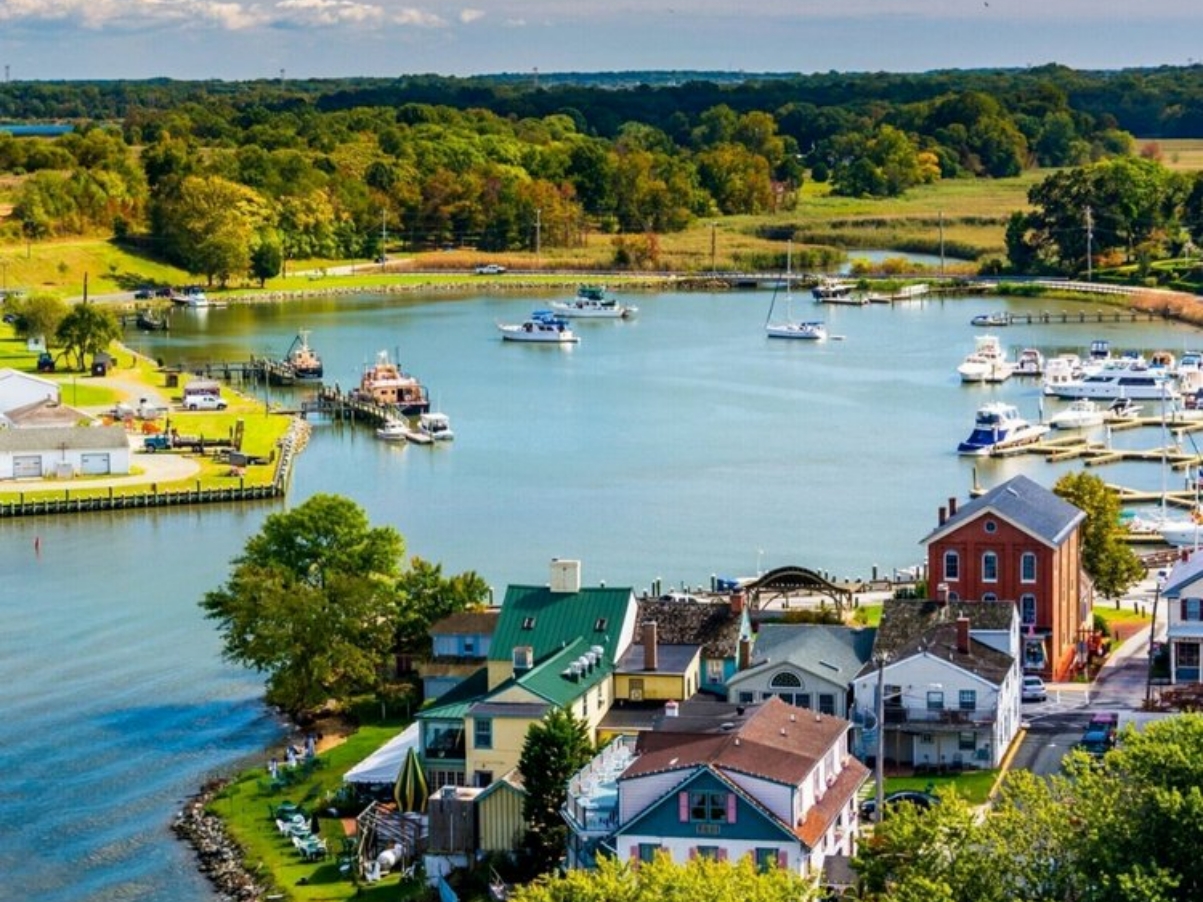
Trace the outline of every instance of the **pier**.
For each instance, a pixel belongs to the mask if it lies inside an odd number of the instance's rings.
[[[374,401],[357,394],[343,392],[337,387],[322,386],[315,395],[301,402],[300,411],[302,416],[315,415],[325,416],[335,420],[353,421],[363,421],[373,425],[381,425],[391,419],[411,416],[415,411],[394,405],[385,404]]]

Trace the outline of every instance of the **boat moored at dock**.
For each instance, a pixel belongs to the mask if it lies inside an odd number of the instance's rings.
[[[976,413],[973,431],[968,438],[959,444],[957,450],[959,455],[980,456],[994,454],[1036,442],[1049,431],[1049,426],[1041,424],[1033,424],[1021,417],[1016,406],[1000,402],[990,402],[980,407]]]
[[[394,362],[389,359],[388,352],[383,350],[377,353],[376,362],[364,371],[358,388],[351,393],[352,399],[367,401],[389,408],[394,408],[404,416],[417,415],[429,409],[429,401],[425,387],[413,376],[405,372]]]

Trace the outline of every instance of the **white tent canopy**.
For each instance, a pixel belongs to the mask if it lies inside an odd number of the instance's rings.
[[[344,776],[344,782],[367,784],[395,783],[409,748],[418,746],[419,738],[419,725],[415,722],[391,740],[348,771]]]

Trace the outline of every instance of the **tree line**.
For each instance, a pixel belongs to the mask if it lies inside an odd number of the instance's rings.
[[[110,232],[215,283],[250,273],[261,280],[277,275],[288,259],[373,257],[387,236],[413,250],[453,245],[498,251],[577,246],[590,231],[631,236],[679,231],[704,218],[792,210],[804,178],[829,183],[836,194],[886,198],[946,178],[1008,178],[1033,167],[1067,167],[1091,173],[1089,191],[1079,176],[1045,184],[1033,199],[1040,215],[1012,222],[1007,249],[1013,267],[1065,268],[1085,261],[1081,229],[1066,224],[1091,196],[1099,213],[1097,248],[1136,248],[1162,235],[1169,246],[1198,226],[1198,186],[1138,164],[1136,141],[1113,114],[1090,112],[1082,97],[1095,97],[1108,85],[1127,85],[1125,110],[1156,96],[1175,96],[1158,72],[1110,78],[1051,67],[1031,71],[791,78],[612,88],[568,82],[535,88],[520,82],[422,77],[394,81],[45,83],[0,87],[0,115],[27,115],[50,109],[86,114],[72,133],[56,138],[17,138],[0,131],[0,172],[18,175],[11,217],[0,223],[0,240]],[[646,257],[617,248],[615,261],[635,266]],[[1125,179],[1141,177],[1140,195]]]

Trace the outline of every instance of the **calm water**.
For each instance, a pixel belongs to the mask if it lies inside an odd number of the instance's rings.
[[[298,467],[289,504],[321,491],[346,494],[405,535],[410,553],[441,562],[449,573],[474,568],[500,593],[508,582],[544,581],[550,557],[580,557],[586,581],[646,587],[653,578],[694,585],[794,562],[846,577],[915,564],[939,505],[970,490],[975,464],[954,455],[978,405],[993,397],[1011,400],[1036,419],[1040,402],[1037,384],[1015,380],[996,388],[960,386],[954,367],[973,346],[970,316],[998,308],[998,301],[961,299],[891,307],[818,307],[800,294],[793,302],[795,316],[824,316],[835,339],[826,343],[768,341],[763,334],[768,292],[650,294],[633,298],[642,310],[636,321],[580,323],[581,344],[565,349],[502,344],[493,323],[521,319],[539,300],[513,297],[357,297],[177,313],[169,337],[129,334],[130,345],[166,360],[241,360],[253,353],[283,353],[298,329],[307,328],[332,380],[347,388],[379,349],[386,349],[426,383],[437,406],[450,415],[458,438],[450,447],[396,447],[375,441],[367,428],[318,423]],[[6,716],[0,720],[0,766],[9,778],[0,793],[0,869],[27,900],[140,899],[209,900],[212,895],[166,827],[179,802],[205,775],[258,755],[279,727],[259,704],[260,680],[220,662],[218,639],[195,605],[204,590],[222,583],[232,558],[272,506],[0,522],[0,570],[6,577],[0,650]],[[1007,345],[1083,350],[1092,338],[1110,338],[1114,347],[1183,349],[1203,343],[1195,331],[1161,324],[1015,327],[1000,331]],[[1023,458],[975,463],[986,485],[1021,470],[1048,485],[1065,469]],[[1154,467],[1104,470],[1107,479],[1156,489],[1162,479]],[[1015,302],[1014,310],[1070,309],[1059,302]],[[1123,442],[1155,445],[1160,437],[1124,434]]]

